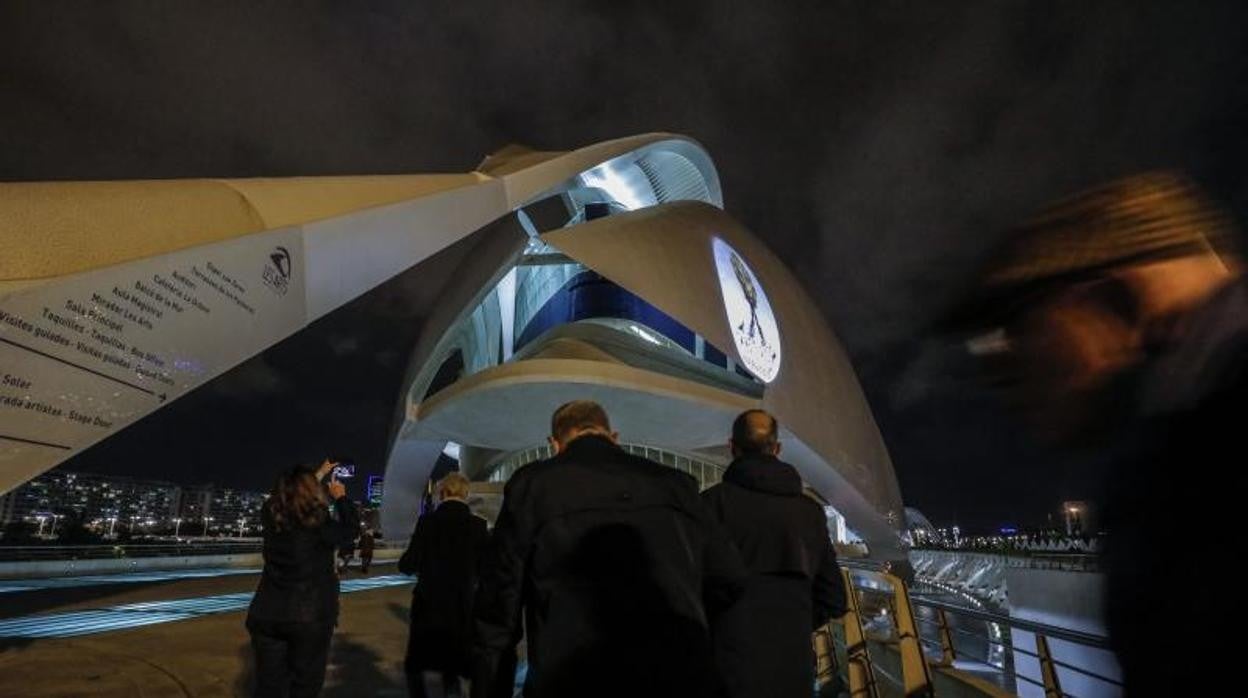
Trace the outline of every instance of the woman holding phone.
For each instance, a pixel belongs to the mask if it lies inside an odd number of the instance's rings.
[[[357,536],[360,524],[358,511],[346,496],[345,486],[330,474],[337,463],[326,460],[320,467],[297,465],[281,473],[263,508],[263,571],[246,620],[256,660],[256,697],[285,696],[292,698],[309,698],[318,696],[323,686],[331,638],[338,614],[338,579],[335,573],[335,549]]]

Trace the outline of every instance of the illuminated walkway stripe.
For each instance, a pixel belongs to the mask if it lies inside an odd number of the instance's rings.
[[[260,572],[260,568],[199,568],[184,570],[99,574],[64,577],[0,580],[0,594],[53,589],[82,587],[115,584],[146,583],[183,580],[224,576],[256,574]],[[381,560],[372,562],[375,567],[393,563],[397,560]],[[353,568],[358,568],[358,563],[353,563]]]
[[[0,582],[0,594],[48,589],[71,588],[113,584],[146,583],[234,575],[256,574],[260,573],[260,568],[203,568],[190,570],[141,572],[87,575],[67,577],[7,580]]]
[[[18,638],[62,638],[114,631],[162,623],[193,619],[200,616],[246,610],[254,594],[246,592],[185,599],[143,602],[82,611],[28,616],[4,620],[0,620],[0,637]],[[403,575],[386,575],[377,577],[341,581],[340,588],[343,594],[375,589],[414,584],[414,578]]]

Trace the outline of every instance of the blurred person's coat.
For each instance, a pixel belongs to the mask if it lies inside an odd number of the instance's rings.
[[[409,671],[434,671],[468,676],[472,610],[482,551],[489,539],[486,521],[472,513],[466,503],[447,499],[431,512],[420,517],[410,542],[397,564],[401,573],[418,576],[417,583],[413,590],[406,666]]]
[[[1243,432],[1248,413],[1248,282],[1241,278],[1185,317],[1182,339],[1159,350],[1146,366],[1138,384],[1142,416],[1137,437],[1125,456],[1119,457],[1106,484],[1105,505],[1107,588],[1105,596],[1109,636],[1128,682],[1128,695],[1214,695],[1226,689],[1225,681],[1238,662],[1242,643],[1236,631],[1248,622],[1244,606],[1233,599],[1238,589],[1229,573],[1246,555],[1242,510],[1248,479]],[[1230,602],[1203,603],[1194,589],[1219,588]],[[1182,650],[1199,646],[1194,655]]]
[[[696,482],[687,474],[629,454],[605,438],[590,435],[575,439],[559,456],[518,469],[507,484],[477,605],[473,697],[508,695],[510,682],[498,680],[524,629],[526,634],[528,669],[524,691],[526,698],[605,696],[700,696],[723,695],[713,666],[707,618],[736,600],[745,573],[740,558],[698,497]]]
[[[723,481],[701,495],[739,549],[750,574],[741,599],[717,619],[713,629],[716,658],[733,698],[785,698],[812,694],[815,676],[811,632],[846,611],[846,591],[821,506],[803,493],[802,481],[794,468],[772,456],[752,455],[736,459],[724,473]]]

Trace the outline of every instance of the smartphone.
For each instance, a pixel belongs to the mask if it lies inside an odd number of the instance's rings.
[[[355,463],[341,463],[333,467],[332,476],[336,479],[347,479],[355,477]]]

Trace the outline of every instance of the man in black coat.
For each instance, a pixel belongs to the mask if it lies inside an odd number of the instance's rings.
[[[723,482],[702,493],[714,516],[721,522],[740,551],[750,574],[741,600],[718,619],[713,629],[716,657],[733,698],[810,696],[814,689],[815,668],[811,632],[846,611],[846,591],[829,536],[824,511],[815,501],[804,495],[801,478],[793,467],[779,460],[778,421],[762,410],[749,410],[735,420],[730,444],[734,459],[723,475]]]
[[[434,511],[421,517],[407,549],[397,565],[402,573],[419,576],[413,592],[408,648],[405,663],[410,695],[417,697],[429,694],[426,674],[439,674],[446,690],[458,693],[459,677],[469,676],[472,607],[478,576],[481,553],[488,541],[487,521],[471,513],[466,501],[469,491],[469,481],[460,473],[451,473],[438,482],[436,488],[440,503]]]
[[[522,614],[527,638],[526,698],[605,696],[722,696],[713,664],[707,618],[733,602],[745,573],[740,558],[698,498],[696,482],[687,475],[619,449],[604,410],[594,402],[578,401],[561,406],[552,417],[551,442],[558,455],[518,470],[507,484],[477,605],[473,697],[483,698],[503,684],[496,679],[521,636]]]

